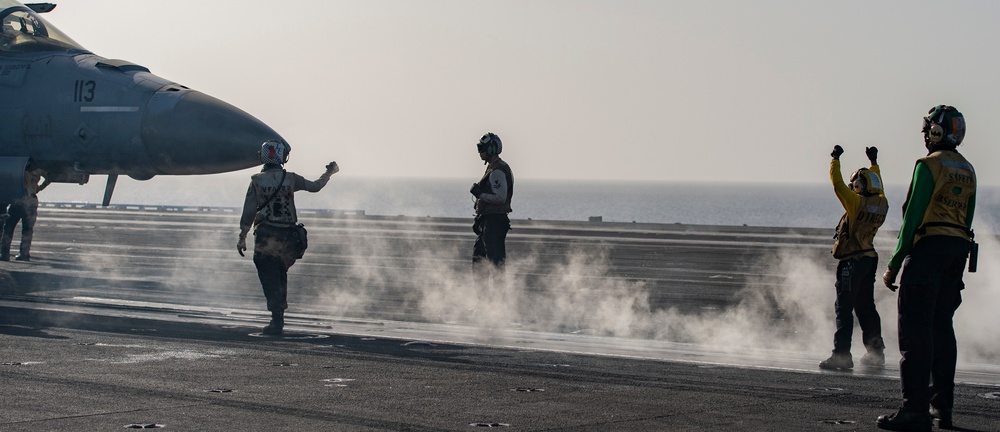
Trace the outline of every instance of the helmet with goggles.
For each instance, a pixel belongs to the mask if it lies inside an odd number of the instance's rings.
[[[261,149],[258,153],[260,161],[265,164],[271,164],[282,165],[288,162],[290,151],[290,145],[284,141],[272,140],[268,140],[261,145]]]
[[[850,188],[859,194],[869,196],[882,194],[884,190],[881,180],[877,173],[867,168],[861,168],[852,173],[850,180]]]
[[[484,152],[491,156],[500,154],[502,151],[502,143],[500,138],[495,133],[489,132],[481,137],[481,138],[477,144],[477,149],[480,153]]]
[[[966,131],[966,126],[963,115],[955,107],[944,105],[939,105],[929,110],[928,115],[923,118],[922,132],[924,135],[925,143],[928,147],[935,146],[942,146],[955,147],[961,144],[964,138]]]

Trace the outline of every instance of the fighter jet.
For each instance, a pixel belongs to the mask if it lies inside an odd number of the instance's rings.
[[[109,205],[118,176],[125,175],[138,180],[147,180],[157,175],[195,175],[220,173],[244,169],[261,164],[255,154],[265,140],[284,140],[275,131],[251,115],[223,101],[153,74],[148,68],[122,60],[112,60],[93,54],[38,15],[51,11],[56,5],[48,3],[23,4],[13,0],[0,0],[0,203],[8,203],[24,194],[23,175],[29,160],[45,172],[52,182],[86,184],[91,175],[109,175],[102,204]]]

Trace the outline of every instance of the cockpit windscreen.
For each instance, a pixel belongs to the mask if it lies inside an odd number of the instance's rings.
[[[84,48],[42,18],[32,10],[20,3],[12,0],[0,0],[0,52],[32,52],[76,50],[85,51]]]

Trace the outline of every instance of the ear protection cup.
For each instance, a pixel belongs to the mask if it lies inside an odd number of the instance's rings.
[[[859,193],[863,193],[866,187],[864,176],[860,175],[861,172],[864,168],[857,170],[851,175],[849,185],[852,191]]]
[[[850,182],[850,186],[853,191],[860,193],[864,192],[866,188],[865,182],[864,182],[863,178],[855,178]]]
[[[927,138],[929,142],[934,143],[938,143],[943,139],[944,135],[944,129],[938,124],[934,123],[929,126],[927,134]]]
[[[925,125],[924,128],[924,132],[927,137],[927,141],[931,143],[938,143],[944,138],[945,130],[941,124],[945,113],[948,107],[944,105],[939,105],[928,111],[928,116],[924,118]]]
[[[883,193],[884,189],[882,185],[881,180],[875,172],[865,168],[861,168],[852,173],[849,186],[857,193],[865,195],[877,195]]]

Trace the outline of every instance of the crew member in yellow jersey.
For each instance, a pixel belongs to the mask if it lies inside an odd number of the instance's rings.
[[[966,125],[963,115],[952,106],[940,105],[931,109],[924,119],[922,132],[928,155],[917,160],[906,201],[903,206],[903,218],[897,245],[883,277],[884,284],[894,292],[897,275],[902,267],[901,283],[898,289],[898,312],[902,406],[896,413],[880,416],[876,423],[882,429],[902,431],[931,431],[932,417],[937,419],[939,428],[951,428],[957,348],[953,317],[962,300],[963,276],[967,259],[973,272],[976,248],[971,230],[976,200],[977,182],[974,168],[957,150],[965,135]]]
[[[839,158],[845,151],[838,144],[831,153],[830,176],[835,192],[845,211],[838,224],[832,256],[839,260],[836,276],[836,331],[834,335],[834,348],[831,356],[819,364],[819,368],[832,370],[851,369],[854,365],[851,353],[854,313],[862,330],[862,339],[867,351],[860,361],[864,364],[878,366],[884,365],[884,344],[881,334],[881,320],[874,303],[874,287],[878,262],[878,255],[873,245],[874,237],[884,221],[889,210],[877,161],[877,147],[866,148],[866,154],[871,164],[871,168],[860,168],[851,175],[849,187],[843,180]]]

